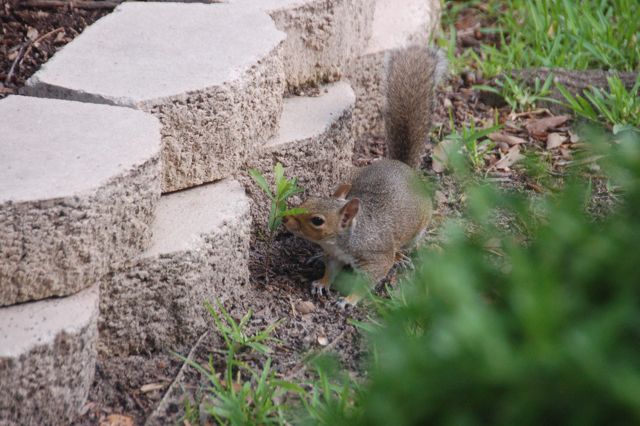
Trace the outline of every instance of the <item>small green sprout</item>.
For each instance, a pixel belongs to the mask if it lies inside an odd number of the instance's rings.
[[[274,168],[275,191],[271,189],[264,176],[257,169],[250,169],[249,174],[256,183],[264,192],[271,201],[271,206],[268,221],[268,228],[271,234],[275,233],[276,229],[282,224],[282,219],[286,216],[302,213],[303,209],[297,208],[287,209],[287,200],[294,195],[305,191],[297,185],[297,179],[293,178],[289,179],[284,176],[284,169],[281,163],[278,162]]]
[[[284,175],[284,169],[281,163],[277,162],[274,168],[274,189],[272,190],[267,182],[265,177],[257,169],[250,169],[249,174],[256,183],[263,191],[271,201],[271,205],[267,224],[268,230],[268,234],[266,238],[267,248],[267,252],[264,258],[265,279],[268,283],[270,264],[271,250],[276,231],[281,224],[284,217],[303,213],[305,209],[297,208],[287,208],[287,201],[290,197],[304,191],[302,188],[298,187],[296,178],[287,179]]]

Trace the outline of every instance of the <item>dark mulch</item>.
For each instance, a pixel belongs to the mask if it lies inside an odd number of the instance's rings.
[[[29,1],[7,0],[0,0],[0,98],[17,92],[31,75],[58,50],[77,36],[89,25],[112,10],[112,8],[90,9],[73,8],[68,6],[45,8],[28,6]]]

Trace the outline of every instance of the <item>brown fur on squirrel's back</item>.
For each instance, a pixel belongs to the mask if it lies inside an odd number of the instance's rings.
[[[391,51],[387,59],[386,102],[383,113],[389,158],[401,161],[414,168],[418,167],[432,124],[432,118],[436,96],[435,89],[445,72],[447,66],[446,61],[441,51],[431,48],[419,46],[411,46],[406,48]]]

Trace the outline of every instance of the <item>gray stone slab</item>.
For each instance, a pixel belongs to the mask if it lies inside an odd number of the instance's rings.
[[[367,46],[361,55],[355,56],[348,68],[347,77],[352,83],[357,99],[354,111],[354,138],[359,139],[367,137],[384,137],[384,129],[382,111],[384,97],[382,84],[385,78],[384,71],[385,55],[391,50],[411,44],[427,44],[438,25],[440,17],[440,0],[375,0],[375,10],[372,28],[372,34]]]
[[[94,374],[96,354],[99,286],[95,285],[74,295],[0,308],[0,424],[42,425],[49,424],[69,424],[85,402]]]
[[[281,123],[280,132],[266,143],[247,164],[247,168],[255,168],[265,175],[269,183],[273,181],[273,167],[279,162],[286,168],[286,176],[298,178],[299,185],[307,191],[302,195],[329,195],[339,183],[349,176],[352,166],[353,140],[351,136],[351,119],[356,96],[347,82],[339,82],[320,87],[320,96],[292,97],[285,99]],[[266,197],[244,171],[238,178],[246,185],[248,194],[252,199],[252,213],[257,226],[263,227],[268,217],[269,203]],[[293,197],[292,203],[300,202],[300,197]]]
[[[214,302],[217,297],[222,301],[241,297],[249,277],[248,265],[250,226],[249,201],[238,181],[228,180],[162,196],[157,211],[157,216],[153,226],[153,239],[150,248],[131,264],[108,275],[103,282],[99,325],[100,331],[100,351],[108,356],[113,356],[164,351],[179,351],[192,344],[207,327],[208,315],[204,308],[204,301]]]
[[[271,18],[264,11],[225,4],[196,4],[126,2],[88,28],[47,62],[27,83],[26,92],[33,95],[113,104],[141,109],[157,116],[162,124],[163,146],[163,192],[172,191],[227,177],[243,162],[256,140],[267,138],[275,133],[281,110],[285,79],[278,48],[286,35],[277,30]]]
[[[229,1],[245,8],[261,8],[271,15],[279,29],[285,32],[287,36],[281,51],[289,91],[301,86],[321,84],[339,80],[346,70],[349,59],[359,55],[366,48],[371,32],[375,2],[370,0],[231,0]]]
[[[150,225],[160,192],[159,172],[160,140],[160,125],[153,116],[126,108],[17,96],[12,96],[0,101],[0,147],[3,153],[0,157],[0,306],[74,293],[95,283],[107,272],[112,264],[118,264],[146,249],[150,238]]]

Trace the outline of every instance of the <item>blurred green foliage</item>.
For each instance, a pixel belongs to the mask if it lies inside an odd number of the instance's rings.
[[[376,327],[369,327],[372,356],[367,385],[361,389],[353,405],[357,407],[336,416],[323,424],[401,425],[430,424],[476,425],[481,424],[522,425],[555,424],[638,424],[640,420],[640,236],[640,140],[635,132],[626,132],[611,142],[611,135],[593,130],[583,137],[590,142],[591,154],[605,155],[600,163],[614,184],[619,186],[625,196],[615,212],[597,221],[584,211],[590,188],[577,169],[562,192],[534,202],[521,195],[502,192],[484,184],[469,190],[468,215],[474,223],[473,232],[454,223],[446,228],[447,241],[440,250],[426,249],[421,253],[416,274],[400,286]],[[497,211],[528,225],[528,232],[524,237],[493,220]]]

